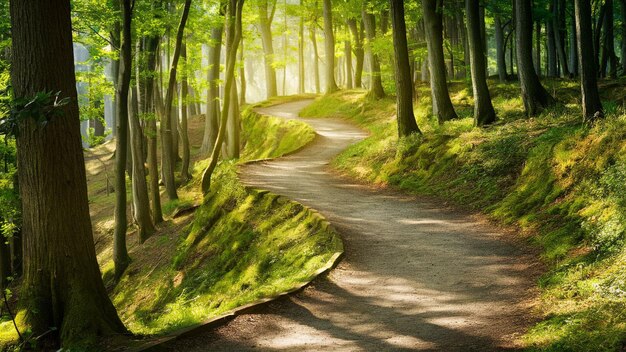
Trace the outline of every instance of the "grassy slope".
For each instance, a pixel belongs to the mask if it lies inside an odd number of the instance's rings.
[[[130,255],[133,261],[117,286],[111,281],[113,266],[110,247],[112,195],[107,195],[104,173],[109,167],[110,146],[106,145],[88,153],[90,200],[99,262],[113,301],[128,328],[136,334],[160,334],[198,323],[241,305],[286,291],[306,281],[336,253],[343,248],[340,238],[317,213],[273,194],[247,189],[237,180],[236,173],[237,163],[255,159],[278,157],[308,144],[315,136],[313,130],[306,124],[269,117],[262,117],[247,109],[243,114],[242,141],[244,145],[241,160],[221,162],[215,173],[211,193],[203,200],[199,192],[199,177],[207,161],[196,162],[193,181],[179,189],[180,200],[163,204],[167,222],[159,227],[159,232],[142,245],[138,245],[136,235],[131,232],[128,238]],[[197,117],[191,120],[192,153],[197,160],[203,122]],[[0,341],[14,341],[16,337],[9,321],[0,323]],[[202,203],[195,213],[172,218],[173,212],[197,203]],[[263,105],[292,101],[294,97],[273,100]]]
[[[624,233],[626,229],[626,153],[626,113],[614,103],[607,101],[608,119],[591,128],[581,126],[576,98],[579,94],[576,82],[555,82],[546,83],[564,104],[534,119],[523,119],[519,88],[513,84],[491,84],[493,100],[501,121],[495,126],[485,129],[472,128],[472,100],[469,89],[460,81],[451,85],[451,95],[461,119],[440,127],[429,117],[430,99],[427,86],[418,88],[419,100],[415,108],[417,120],[424,133],[424,137],[413,137],[397,142],[394,117],[396,104],[390,98],[371,102],[362,91],[341,92],[318,100],[302,112],[302,116],[336,116],[351,119],[371,132],[371,137],[353,146],[337,157],[333,165],[340,170],[365,181],[396,186],[411,192],[434,195],[468,208],[484,211],[499,221],[520,226],[529,239],[543,248],[543,258],[552,269],[541,278],[543,321],[525,335],[524,340],[529,349],[548,350],[618,350],[626,336],[626,249],[624,245]],[[624,92],[607,83],[604,99],[622,101]]]

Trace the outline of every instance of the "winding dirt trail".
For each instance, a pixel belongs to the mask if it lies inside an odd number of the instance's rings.
[[[320,211],[337,229],[344,239],[346,257],[327,277],[319,278],[302,292],[270,304],[254,313],[239,316],[223,327],[192,337],[170,343],[165,350],[178,351],[386,351],[398,350],[475,351],[516,350],[515,339],[530,325],[531,313],[527,303],[533,294],[533,281],[537,272],[532,255],[522,247],[507,241],[502,233],[467,213],[442,207],[430,201],[389,190],[376,190],[337,176],[328,169],[329,160],[349,145],[367,136],[351,123],[336,119],[299,119],[310,124],[320,134],[313,143],[298,153],[277,160],[248,165],[242,168],[241,177],[246,184],[284,195]],[[311,101],[301,101],[258,110],[260,113],[296,120],[298,112]]]

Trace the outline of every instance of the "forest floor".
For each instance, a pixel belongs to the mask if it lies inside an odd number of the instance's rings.
[[[480,216],[453,208],[436,199],[411,196],[389,189],[366,186],[336,174],[328,167],[331,160],[348,146],[366,137],[366,132],[342,119],[299,119],[297,113],[310,102],[305,101],[258,109],[260,113],[290,119],[297,119],[310,124],[318,134],[314,142],[299,152],[279,159],[247,165],[241,168],[240,175],[244,184],[281,194],[320,211],[342,235],[346,252],[344,260],[327,277],[319,278],[303,291],[260,308],[258,312],[237,317],[226,325],[208,333],[173,342],[161,348],[172,351],[293,350],[399,350],[408,349],[458,351],[507,350],[521,348],[519,338],[536,320],[533,308],[538,294],[534,284],[542,270],[533,251],[522,241],[489,223]]]

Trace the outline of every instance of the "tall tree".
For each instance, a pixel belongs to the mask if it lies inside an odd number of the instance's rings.
[[[302,95],[305,91],[305,69],[304,46],[304,15],[301,15],[299,20],[298,41],[298,93]],[[300,5],[302,5],[303,0],[300,0]]]
[[[335,42],[333,29],[332,8],[331,0],[323,0],[323,15],[324,25],[325,45],[326,67],[325,75],[326,81],[326,89],[325,93],[328,94],[332,93],[338,90],[338,88],[335,79]]]
[[[37,0],[23,1],[11,0],[10,7],[13,45],[11,75],[16,101],[30,101],[39,93],[52,91],[60,93],[61,98],[70,98],[66,105],[54,108],[60,114],[40,116],[34,112],[18,122],[17,147],[19,187],[22,200],[24,271],[20,304],[24,309],[26,322],[36,337],[60,339],[62,347],[100,336],[126,333],[125,329],[107,295],[96,259],[88,202],[86,177],[80,132],[79,111],[74,70],[70,8],[70,0]],[[44,127],[38,120],[48,122]],[[50,100],[44,104],[54,104]]]
[[[353,89],[353,83],[352,70],[353,72],[352,63],[352,46],[350,36],[346,35],[344,42],[345,67],[346,71],[346,89]],[[348,27],[346,24],[346,29],[349,30]]]
[[[554,1],[552,17],[555,39],[556,51],[562,73],[564,77],[570,76],[570,72],[567,60],[565,41],[567,35],[565,18],[566,12],[566,5],[565,0],[552,0]]]
[[[484,45],[482,42],[483,39],[480,32],[481,25],[480,21],[484,21],[484,17],[479,16],[479,0],[466,0],[466,6],[467,28],[470,56],[471,73],[474,101],[474,122],[476,126],[483,126],[495,122],[496,116],[492,103],[489,90],[486,79],[486,73],[484,53],[482,49]]]
[[[506,81],[507,77],[506,67],[505,48],[504,28],[503,27],[501,16],[500,14],[496,14],[494,23],[495,29],[496,53],[497,69],[499,80],[502,82]]]
[[[603,40],[601,54],[600,76],[603,77],[608,73],[611,78],[616,78],[617,74],[617,58],[615,53],[614,36],[614,4],[613,0],[605,0],[606,11],[604,19],[604,27]]]
[[[208,56],[209,60],[208,77],[207,102],[204,133],[201,151],[204,156],[210,154],[217,138],[217,134],[219,126],[220,109],[219,100],[219,88],[218,84],[220,69],[222,40],[224,27],[224,20],[223,22],[224,11],[223,7],[220,7],[220,16],[222,20],[217,22],[211,29],[209,49]]]
[[[178,199],[174,171],[176,159],[173,148],[173,135],[177,130],[177,126],[172,126],[172,109],[177,77],[177,68],[181,50],[184,32],[190,9],[191,4],[191,0],[186,0],[184,6],[177,32],[173,56],[170,68],[169,78],[161,124],[162,143],[163,155],[162,165],[164,178],[164,182],[167,193],[170,200]]]
[[[122,31],[120,53],[119,58],[118,81],[116,88],[116,110],[117,122],[116,147],[115,190],[116,198],[114,215],[115,220],[113,257],[115,265],[115,275],[118,279],[123,273],[131,261],[127,251],[126,236],[128,222],[127,217],[126,171],[128,142],[128,123],[129,119],[128,108],[128,99],[131,76],[132,58],[131,35],[132,13],[130,0],[122,0],[121,4],[122,24]]]
[[[410,69],[406,31],[404,4],[402,0],[390,0],[390,4],[392,20],[394,50],[396,67],[395,74],[397,101],[397,120],[399,137],[404,137],[414,133],[421,133],[416,122],[413,110],[413,84]]]
[[[186,41],[183,41],[181,48],[182,67],[183,67],[181,76],[181,90],[179,102],[181,115],[180,126],[180,139],[182,142],[182,157],[181,176],[184,182],[189,181],[192,177],[189,171],[190,163],[190,145],[188,129],[188,107],[190,106],[189,102],[189,91],[187,51]]]
[[[589,0],[575,0],[576,31],[576,35],[578,39],[578,54],[579,68],[581,87],[583,118],[585,122],[592,122],[596,119],[604,117],[603,109],[600,98],[597,85],[597,80],[596,63],[594,57],[589,54],[593,47],[592,29],[591,20],[591,6]]]
[[[443,49],[443,27],[441,1],[435,0],[422,0],[422,5],[424,13],[424,23],[427,40],[428,56],[433,113],[437,118],[440,124],[446,121],[458,118],[451,101],[447,85],[445,59]]]
[[[315,91],[318,95],[321,91],[321,87],[319,68],[319,58],[316,29],[317,24],[315,19],[310,25],[309,30],[310,37],[313,50],[313,67],[314,75]]]
[[[373,50],[372,45],[376,36],[376,25],[375,18],[368,8],[368,0],[363,1],[362,14],[363,24],[367,40],[366,50],[369,62],[370,70],[370,88],[369,95],[377,99],[383,98],[385,95],[384,89],[382,85],[381,71],[379,57]]]
[[[264,52],[264,56],[266,87],[267,99],[278,95],[277,88],[276,71],[274,67],[274,54],[273,41],[271,27],[275,13],[277,0],[271,0],[271,10],[268,9],[269,5],[268,0],[258,0],[258,8],[259,22],[258,26],[261,37],[262,44]]]
[[[527,116],[532,116],[536,115],[546,108],[555,104],[556,102],[553,97],[549,94],[541,84],[533,66],[532,55],[532,19],[531,0],[515,0],[516,45],[518,74],[521,86],[522,96]]]
[[[348,20],[348,26],[350,30],[354,44],[354,51],[356,62],[354,78],[354,86],[357,88],[362,88],[362,75],[364,64],[363,32],[363,26],[360,26],[360,29],[358,28],[356,19],[352,18]]]

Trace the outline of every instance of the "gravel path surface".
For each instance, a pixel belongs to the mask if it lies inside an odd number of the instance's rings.
[[[367,136],[363,131],[346,121],[335,119],[299,119],[297,113],[311,101],[301,101],[258,110],[264,114],[308,122],[319,135],[311,145],[290,156],[271,161],[248,165],[242,168],[241,177],[246,184],[284,195],[320,211],[343,236],[346,252],[344,260],[327,277],[319,278],[302,292],[272,303],[251,314],[240,315],[221,328],[169,343],[164,349],[172,351],[363,351],[420,350],[443,351],[488,351],[517,349],[516,339],[532,322],[529,302],[535,293],[533,288],[537,270],[535,258],[527,249],[508,240],[502,231],[465,212],[439,205],[432,201],[386,189],[374,189],[335,175],[328,167],[329,161],[349,145]]]

